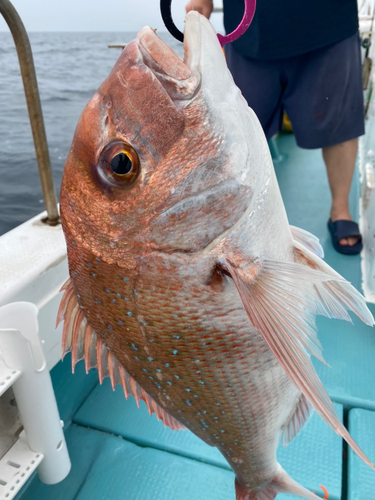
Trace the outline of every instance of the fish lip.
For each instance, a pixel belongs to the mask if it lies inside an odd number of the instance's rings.
[[[201,76],[196,63],[201,55],[194,52],[194,58],[192,51],[199,51],[200,45],[194,40],[197,30],[197,22],[193,23],[189,22],[185,42],[185,56],[183,61],[174,50],[156,34],[154,30],[149,27],[143,28],[138,34],[135,40],[138,46],[143,62],[152,72],[159,81],[172,100],[178,105],[177,101],[189,101],[193,99],[200,89],[201,83]],[[192,67],[188,66],[192,63]]]
[[[201,15],[196,11],[190,11],[186,16],[185,20],[184,37],[184,62],[191,71],[195,71],[201,74],[199,69],[201,60],[202,47],[201,24]]]

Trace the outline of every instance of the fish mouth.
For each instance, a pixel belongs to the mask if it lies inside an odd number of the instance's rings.
[[[183,61],[176,52],[156,34],[155,30],[148,27],[143,28],[138,34],[136,40],[143,59],[143,63],[152,71],[154,75],[160,82],[173,101],[187,101],[193,99],[199,90],[201,83],[201,75],[199,66],[201,57],[201,28],[200,15],[196,12],[191,12],[186,17],[184,35],[184,57]]]

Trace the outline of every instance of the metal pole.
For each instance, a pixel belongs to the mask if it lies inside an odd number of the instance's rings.
[[[59,216],[56,195],[53,180],[49,154],[37,82],[35,70],[31,48],[27,33],[21,19],[12,4],[9,0],[0,0],[0,11],[8,25],[12,34],[15,44],[18,56],[28,109],[30,121],[38,165],[44,200],[48,216],[46,222],[51,225],[55,225],[59,223]]]

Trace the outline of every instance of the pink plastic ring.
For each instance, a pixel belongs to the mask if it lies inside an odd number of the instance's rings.
[[[224,36],[220,34],[217,35],[219,41],[222,47],[226,44],[234,41],[244,34],[250,25],[253,19],[255,13],[256,5],[256,0],[245,0],[245,9],[243,17],[241,22],[237,28],[233,32],[229,34]]]

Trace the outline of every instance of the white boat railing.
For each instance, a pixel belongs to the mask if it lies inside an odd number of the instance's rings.
[[[18,440],[0,461],[0,498],[12,499],[36,467],[41,481],[47,484],[54,484],[63,480],[69,472],[71,465],[50,376],[39,335],[38,308],[32,302],[14,302],[0,308],[0,370],[2,377],[0,381],[0,395],[11,386],[12,387],[24,430]]]
[[[51,484],[62,480],[69,472],[70,464],[51,383],[49,371],[61,358],[61,326],[55,330],[55,323],[61,295],[59,291],[68,276],[66,247],[61,225],[55,226],[46,225],[41,221],[47,214],[43,213],[0,237],[0,395],[6,390],[12,387],[24,430],[18,439],[13,439],[13,445],[0,460],[0,500],[11,500],[36,467],[42,481]],[[0,411],[5,410],[0,398]]]

